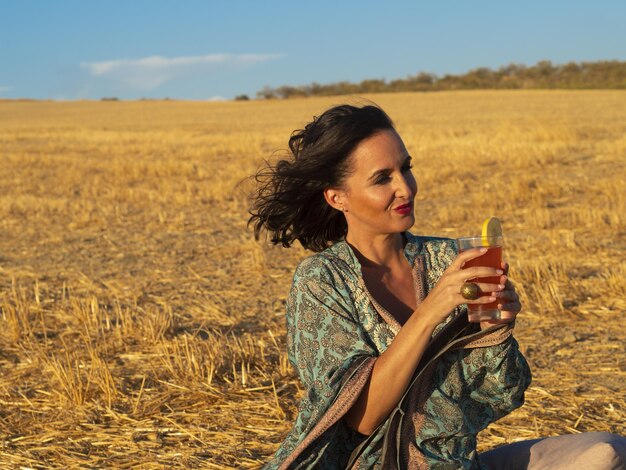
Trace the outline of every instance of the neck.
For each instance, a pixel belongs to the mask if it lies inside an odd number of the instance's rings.
[[[346,236],[346,241],[355,251],[363,267],[384,266],[389,266],[401,260],[403,256],[404,244],[404,238],[402,233],[387,234],[374,236],[359,236],[349,231]]]

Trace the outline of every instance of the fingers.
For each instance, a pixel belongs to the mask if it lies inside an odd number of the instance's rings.
[[[499,302],[503,304],[508,303],[518,302],[519,298],[516,292],[508,290],[501,290],[499,291],[492,291]]]
[[[505,275],[508,275],[510,265],[506,262],[502,261],[501,266],[503,270]]]
[[[498,309],[505,313],[512,315],[516,315],[520,312],[522,307],[519,296],[515,290],[514,285],[507,279],[505,283],[505,288],[499,292],[494,293],[494,295],[497,299],[498,303]]]
[[[491,301],[497,301],[497,307],[500,312],[499,318],[485,321],[481,321],[481,324],[493,325],[510,323],[515,321],[516,317],[520,312],[522,308],[521,302],[513,284],[508,278],[509,264],[505,262],[501,262],[501,267],[504,274],[499,277],[500,284],[486,283],[476,283],[482,292],[491,292],[490,296],[481,298],[481,300],[487,298],[494,299]],[[484,302],[465,301],[468,303],[482,303]]]
[[[459,272],[458,276],[464,280],[468,280],[478,278],[493,277],[500,276],[504,274],[504,270],[490,267],[480,266],[476,266],[463,269]]]
[[[484,295],[480,298],[481,302],[464,299],[466,303],[486,303],[498,301],[498,308],[501,310],[513,311],[517,313],[521,309],[521,305],[518,294],[512,289],[507,288],[505,284],[475,283],[479,288],[480,292]],[[482,301],[482,299],[487,299],[486,301]]]
[[[519,296],[516,291],[514,286],[511,281],[507,279],[505,275],[501,277],[506,279],[504,279],[504,287],[499,294],[498,297],[505,301],[509,300],[519,300]]]
[[[485,295],[473,300],[466,299],[461,296],[461,300],[462,299],[459,303],[460,304],[462,303],[475,305],[484,304],[488,304],[493,302],[497,300],[495,296],[491,295]]]
[[[504,282],[498,284],[479,282],[474,282],[479,288],[480,292],[483,293],[494,293],[502,291],[506,288]]]
[[[511,315],[515,315],[519,313],[520,312],[522,307],[520,302],[518,301],[514,301],[512,302],[498,302],[497,308],[502,312],[507,312],[511,314]]]
[[[450,267],[456,270],[462,269],[464,263],[470,260],[478,257],[486,253],[487,249],[485,248],[473,248],[459,253],[455,260],[451,263]]]

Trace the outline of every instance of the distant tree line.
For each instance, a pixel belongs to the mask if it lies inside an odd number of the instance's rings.
[[[445,75],[441,77],[431,73],[421,72],[416,75],[389,81],[382,79],[370,79],[355,83],[345,81],[323,85],[316,83],[300,86],[282,86],[275,88],[265,87],[256,94],[259,99],[281,99],[297,97],[325,96],[393,92],[462,90],[481,89],[626,89],[626,62],[616,61],[584,62],[579,63],[573,62],[562,65],[555,65],[548,61],[541,61],[532,67],[519,64],[511,64],[494,70],[483,67],[474,69],[463,75]]]

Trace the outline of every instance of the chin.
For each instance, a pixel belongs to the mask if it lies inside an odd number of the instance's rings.
[[[401,233],[409,230],[415,223],[415,216],[410,216],[412,217],[408,217],[399,224],[398,225],[397,233]]]

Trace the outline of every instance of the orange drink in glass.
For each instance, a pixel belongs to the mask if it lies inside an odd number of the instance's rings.
[[[478,257],[464,263],[463,269],[475,266],[483,266],[501,269],[502,258],[503,236],[493,236],[491,237],[463,237],[457,239],[459,253],[474,248],[486,248],[487,252]],[[470,322],[478,322],[496,319],[500,318],[500,312],[497,307],[498,300],[485,304],[468,304],[468,318]],[[474,282],[494,284],[499,284],[500,280],[500,276],[468,279],[468,282]],[[479,296],[491,296],[492,292],[481,292]]]

